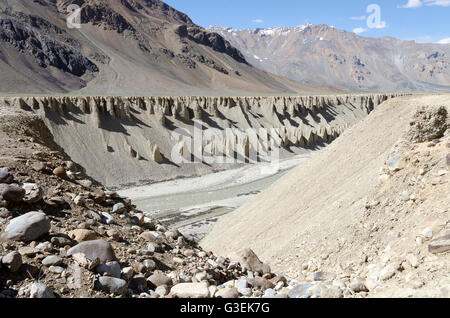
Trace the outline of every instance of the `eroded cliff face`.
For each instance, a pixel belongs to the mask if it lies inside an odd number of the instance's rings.
[[[0,99],[0,105],[15,107],[38,114],[44,121],[53,135],[56,142],[78,163],[86,168],[87,173],[108,187],[122,187],[186,176],[192,176],[234,167],[245,162],[252,162],[250,153],[273,149],[280,145],[280,157],[323,146],[333,141],[347,128],[363,118],[378,105],[398,95],[373,95],[249,97],[112,97],[103,96],[75,97],[10,97]],[[250,137],[251,131],[257,131],[260,137],[256,141]],[[196,136],[195,126],[199,127],[202,134],[200,141]],[[216,157],[227,158],[226,162],[204,159]],[[268,133],[261,138],[262,130]]]

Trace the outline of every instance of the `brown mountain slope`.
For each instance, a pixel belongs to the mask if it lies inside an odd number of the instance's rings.
[[[0,68],[5,75],[0,78],[0,93],[61,93],[74,92],[78,94],[177,95],[215,95],[220,94],[237,95],[254,93],[263,94],[273,94],[303,92],[328,92],[327,88],[301,84],[260,70],[248,64],[243,55],[221,36],[198,27],[184,14],[158,0],[79,0],[75,1],[61,0],[41,0],[37,1],[15,0],[0,0]],[[81,6],[81,28],[69,29],[66,24],[68,6],[73,3]]]
[[[208,27],[210,31],[219,33],[242,52],[250,63],[260,68],[292,79],[303,83],[327,85],[353,91],[400,91],[404,92],[417,91],[435,91],[448,92],[450,88],[450,45],[442,44],[420,44],[413,41],[404,41],[389,37],[371,38],[359,36],[353,32],[348,32],[324,25],[314,25],[310,24],[294,28],[277,28],[246,30],[239,30],[223,27]]]

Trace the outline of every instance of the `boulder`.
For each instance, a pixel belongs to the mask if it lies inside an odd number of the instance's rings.
[[[44,213],[40,212],[30,212],[20,216],[12,219],[6,228],[2,238],[9,240],[22,241],[31,241],[35,240],[48,233],[51,227],[50,219]]]
[[[241,250],[230,255],[229,257],[232,262],[236,262],[240,263],[241,267],[249,271],[256,272],[263,274],[270,273],[271,270],[269,266],[260,261],[256,254],[249,248],[246,248]]]
[[[93,260],[96,258],[98,258],[102,264],[106,264],[107,262],[116,261],[117,259],[111,244],[105,241],[101,240],[95,240],[93,241],[88,241],[80,243],[68,250],[67,255],[71,256],[78,253],[81,253],[85,255],[87,259]]]

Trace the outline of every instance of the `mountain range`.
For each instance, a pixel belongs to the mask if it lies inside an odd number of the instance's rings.
[[[158,0],[0,0],[0,70],[2,74],[0,81],[0,92],[12,94],[39,94],[60,93],[118,95],[232,95],[255,94],[290,94],[300,92],[320,92],[337,91],[329,88],[301,84],[283,77],[263,71],[251,65],[240,52],[221,36],[197,25],[185,14]],[[80,6],[81,28],[68,28],[66,18],[70,16],[69,7],[73,4]]]
[[[430,91],[437,92],[450,90],[450,44],[417,43],[413,41],[406,41],[388,37],[371,38],[360,36],[352,32],[348,32],[326,25],[316,25],[308,24],[293,28],[285,28],[277,27],[264,29],[240,30],[227,27],[213,26],[207,27],[210,31],[220,34],[243,53],[248,62],[257,67],[289,78],[302,83],[314,85],[320,84],[335,87],[349,91],[368,91],[373,92],[388,91],[417,92]]]

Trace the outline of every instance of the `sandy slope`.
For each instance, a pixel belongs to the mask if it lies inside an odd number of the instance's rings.
[[[359,260],[370,268],[370,262],[376,262],[376,257],[396,246],[404,247],[394,255],[401,258],[420,247],[424,260],[433,259],[431,254],[424,252],[425,244],[415,248],[415,238],[427,224],[435,224],[433,238],[449,222],[448,205],[448,176],[445,172],[445,152],[441,151],[434,157],[426,152],[422,157],[429,161],[426,166],[433,170],[428,178],[424,178],[416,185],[417,168],[408,166],[410,170],[383,189],[378,189],[380,171],[396,143],[407,130],[416,106],[450,106],[450,95],[438,96],[403,97],[385,102],[364,120],[345,132],[338,140],[284,177],[256,198],[230,214],[222,217],[202,243],[203,247],[226,255],[242,246],[249,246],[278,270],[287,272],[298,277],[304,277],[311,268],[341,272],[349,266],[360,266]],[[382,192],[382,198],[376,217],[368,218],[364,211],[369,198],[377,197]],[[402,201],[403,190],[424,196],[420,206],[412,206]],[[436,266],[448,274],[448,254],[446,263],[441,260]],[[386,265],[395,257],[390,256],[372,267]],[[430,181],[439,172],[438,181]],[[413,213],[404,220],[404,213]],[[386,212],[391,210],[398,218]],[[374,228],[379,235],[373,236]],[[406,241],[398,237],[409,237]],[[440,147],[446,149],[443,141]],[[413,158],[414,165],[419,161]],[[413,157],[412,153],[404,156]]]

